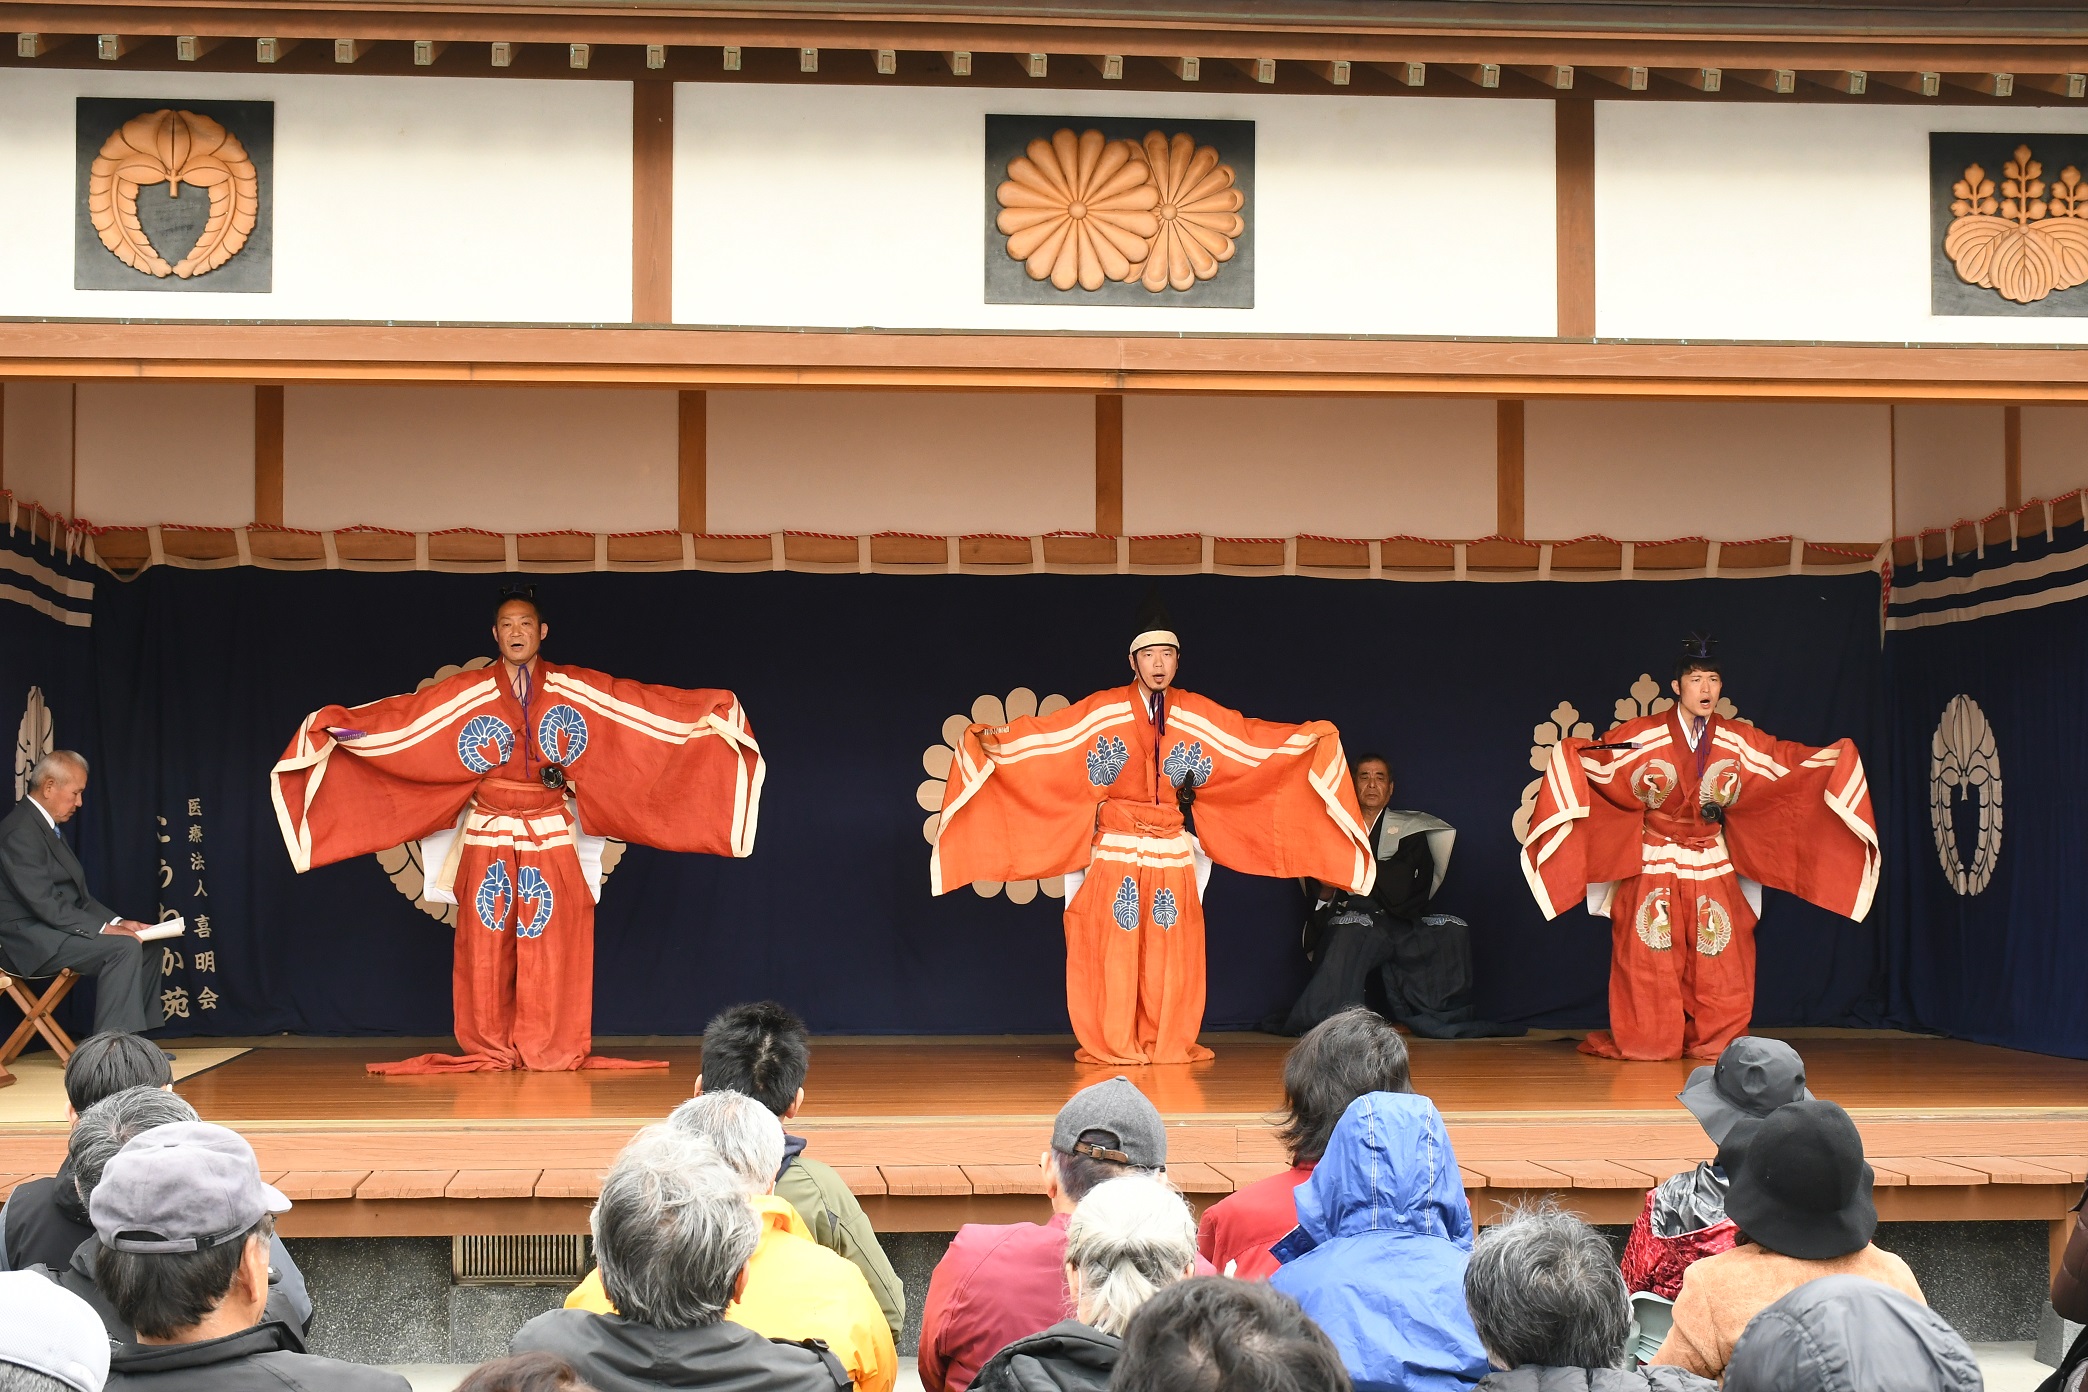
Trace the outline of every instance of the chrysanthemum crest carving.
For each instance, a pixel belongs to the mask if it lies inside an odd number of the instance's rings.
[[[1235,185],[1236,173],[1211,146],[1198,146],[1190,135],[1151,131],[1140,141],[1106,139],[1099,131],[1061,128],[1048,140],[1036,139],[1008,165],[1006,180],[996,189],[998,230],[1007,237],[1006,250],[1036,280],[1049,279],[1056,289],[1095,291],[1110,281],[1142,284],[1149,292],[1184,291],[1217,275],[1220,266],[1234,256],[1236,238],[1244,232],[1244,193]]]
[[[260,188],[256,168],[239,140],[214,119],[187,111],[163,109],[133,117],[108,137],[89,169],[88,216],[103,245],[128,266],[148,275],[187,279],[219,268],[242,249],[257,224]],[[140,187],[168,183],[170,197],[178,197],[183,183],[207,191],[210,207],[206,223],[194,246],[178,262],[170,263],[152,244],[137,214],[137,198]]]
[[[1952,220],[1943,247],[1963,281],[1994,290],[2008,300],[2028,304],[2088,281],[2088,190],[2077,167],[2067,166],[2050,185],[2028,145],[2021,145],[2004,164],[1998,199],[1994,182],[1980,164],[1971,164],[1953,185]]]

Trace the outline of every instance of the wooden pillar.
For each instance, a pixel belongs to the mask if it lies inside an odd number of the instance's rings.
[[[634,323],[666,323],[672,320],[672,244],[674,84],[666,81],[642,80],[633,83],[633,174],[632,319]]]
[[[1596,334],[1595,201],[1595,102],[1584,98],[1559,98],[1555,103],[1555,170],[1557,277],[1557,336],[1588,339]]]
[[[707,393],[702,390],[683,390],[679,392],[678,429],[678,530],[697,535],[707,532]]]
[[[2012,510],[2020,507],[2023,501],[2022,470],[2021,406],[2004,407],[2004,494],[2006,507]]]
[[[1095,398],[1095,532],[1113,537],[1123,533],[1123,420],[1124,400],[1122,394],[1098,394]]]
[[[1497,535],[1520,539],[1525,537],[1525,490],[1524,475],[1525,403],[1520,400],[1498,400],[1497,408]]]
[[[254,498],[253,520],[255,525],[281,527],[284,522],[284,387],[280,385],[259,385],[254,388]]]
[[[6,451],[5,414],[6,388],[5,383],[0,383],[0,489],[4,489],[6,485],[5,458]]]

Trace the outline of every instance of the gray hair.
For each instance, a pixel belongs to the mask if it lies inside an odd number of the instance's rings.
[[[1609,1368],[1617,1366],[1630,1326],[1629,1297],[1617,1260],[1606,1240],[1591,1227],[1547,1202],[1533,1207],[1511,1209],[1503,1222],[1480,1232],[1466,1268],[1464,1290],[1474,1327],[1489,1355],[1502,1367],[1513,1368],[1533,1364],[1546,1367]]]
[[[156,1127],[199,1120],[197,1112],[186,1100],[157,1086],[139,1085],[109,1095],[82,1113],[68,1141],[68,1161],[81,1204],[87,1205],[107,1163],[134,1137]]]
[[[1162,1177],[1129,1176],[1100,1183],[1078,1203],[1067,1229],[1065,1264],[1079,1276],[1078,1319],[1103,1333],[1121,1336],[1132,1317],[1158,1290],[1184,1278],[1196,1259],[1196,1223],[1179,1192]]]
[[[740,1092],[722,1091],[703,1093],[679,1105],[669,1116],[666,1125],[675,1131],[709,1141],[722,1160],[738,1175],[751,1195],[770,1191],[781,1167],[785,1145],[784,1134],[778,1117],[759,1101]]]
[[[78,752],[65,749],[54,749],[41,755],[30,770],[27,786],[32,791],[40,789],[47,779],[63,777],[66,771],[77,771],[84,779],[90,770],[87,759]]]
[[[71,1385],[53,1376],[19,1365],[0,1360],[0,1392],[75,1392]]]
[[[646,1128],[621,1153],[605,1179],[590,1222],[605,1295],[625,1318],[668,1331],[718,1323],[757,1242],[760,1226],[740,1180],[707,1141],[658,1125]]]

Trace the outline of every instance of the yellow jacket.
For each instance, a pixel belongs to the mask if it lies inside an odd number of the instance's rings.
[[[849,1260],[817,1244],[795,1208],[771,1194],[752,1198],[762,1232],[746,1268],[746,1283],[740,1298],[727,1307],[724,1317],[770,1339],[822,1339],[847,1370],[859,1392],[892,1392],[899,1364],[891,1330],[863,1275]],[[598,1268],[568,1295],[564,1306],[604,1314],[617,1313],[605,1294]]]

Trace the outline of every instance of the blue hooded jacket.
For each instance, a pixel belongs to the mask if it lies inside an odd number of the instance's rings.
[[[1464,1300],[1463,1281],[1474,1230],[1455,1157],[1440,1114],[1428,1097],[1374,1092],[1349,1104],[1313,1174],[1295,1193],[1300,1226],[1272,1250],[1282,1264],[1270,1284],[1296,1299],[1334,1342],[1359,1392],[1457,1392],[1478,1382],[1490,1369]]]

